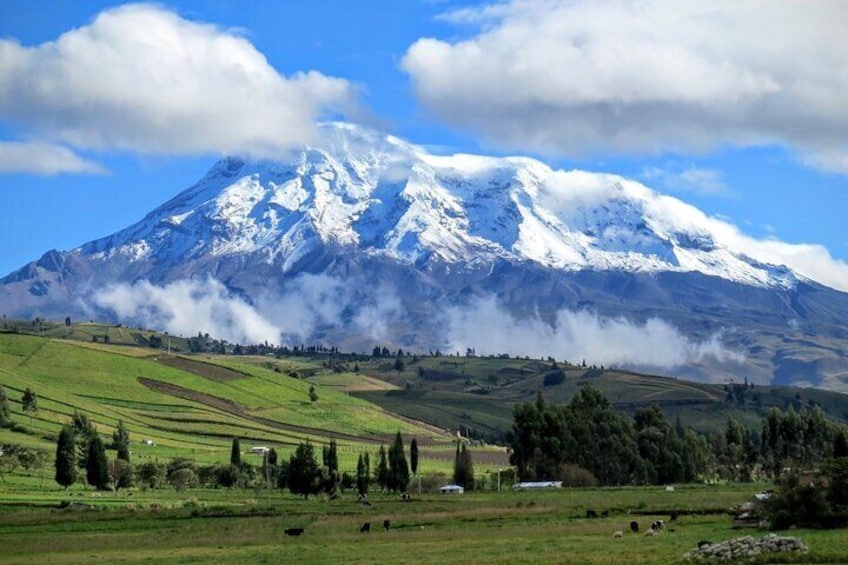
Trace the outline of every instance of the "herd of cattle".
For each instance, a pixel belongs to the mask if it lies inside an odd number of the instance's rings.
[[[662,519],[651,521],[649,528],[645,533],[646,536],[651,536],[663,533],[665,530],[666,521]],[[288,536],[299,536],[303,534],[305,530],[303,527],[285,529],[284,534]],[[604,511],[599,514],[593,510],[586,510],[586,516],[587,518],[608,517],[610,511]],[[371,532],[371,522],[364,522],[360,528],[359,534],[367,534]],[[630,522],[630,531],[634,534],[639,533],[640,529],[639,523],[635,520]],[[383,520],[383,530],[387,532],[391,529],[391,523],[389,519]],[[672,512],[669,519],[670,522],[676,521],[678,517],[677,512]],[[621,530],[614,532],[614,537],[620,538],[625,534]],[[669,531],[673,532],[675,530],[670,528]],[[706,544],[711,542],[702,542]]]
[[[289,528],[284,530],[284,534],[288,536],[299,536],[304,533],[305,529],[301,527],[297,528]],[[364,522],[360,529],[360,534],[370,533],[371,529],[371,522]],[[391,521],[387,519],[383,521],[383,530],[387,532],[391,529]]]

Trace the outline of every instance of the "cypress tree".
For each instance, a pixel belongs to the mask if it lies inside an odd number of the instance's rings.
[[[848,457],[848,440],[846,439],[846,435],[844,431],[840,430],[837,433],[834,439],[833,448],[833,457],[836,458]]]
[[[4,388],[0,385],[0,427],[10,427],[12,423],[11,418],[7,395]]]
[[[109,481],[109,472],[107,459],[104,444],[98,435],[94,434],[89,440],[87,461],[86,462],[86,477],[89,484],[100,490],[104,490],[108,487]]]
[[[241,460],[240,441],[238,437],[234,437],[232,441],[230,463],[237,467],[241,467]]]
[[[370,476],[369,478],[368,459],[368,453],[364,454],[360,454],[357,461],[356,482],[357,490],[360,495],[367,495]]]
[[[316,494],[320,492],[321,480],[321,471],[315,458],[313,446],[308,442],[299,444],[295,452],[290,458],[287,470],[287,483],[290,491],[294,494],[303,494],[306,500],[309,494]]]
[[[462,449],[463,467],[464,465],[465,474],[463,487],[467,490],[474,490],[474,469],[471,451],[466,448],[465,444],[463,444]]]
[[[377,484],[383,489],[386,489],[388,485],[388,480],[389,470],[387,461],[385,448],[381,444],[379,451],[379,460],[376,477]]]
[[[409,480],[409,470],[404,450],[402,437],[400,431],[398,431],[393,444],[390,448],[388,453],[389,475],[387,483],[388,490],[405,490]]]
[[[77,467],[85,470],[88,457],[88,450],[89,442],[92,436],[96,435],[96,431],[93,424],[90,421],[85,413],[75,411],[72,418],[71,425],[73,429],[77,447]]]
[[[338,473],[338,461],[337,444],[335,439],[331,439],[329,445],[327,453],[326,464],[330,473],[334,472]]]
[[[454,484],[462,486],[464,485],[465,475],[465,460],[462,454],[460,441],[458,440],[455,455],[453,477]]]
[[[117,459],[121,459],[129,463],[130,462],[129,443],[129,432],[125,427],[123,421],[119,420],[117,429],[113,433],[113,446],[117,451]]]
[[[22,409],[27,412],[38,412],[37,397],[36,393],[28,387],[27,387],[22,397]]]
[[[410,452],[410,464],[411,470],[413,475],[417,475],[418,469],[418,456],[419,458],[417,439],[413,438],[411,441]]]
[[[55,481],[66,489],[76,481],[77,473],[76,443],[74,429],[68,425],[62,427],[59,435],[55,460]]]

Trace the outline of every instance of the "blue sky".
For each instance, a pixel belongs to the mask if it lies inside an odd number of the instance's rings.
[[[497,3],[414,0],[239,2],[225,0],[137,5],[83,1],[23,2],[0,1],[0,277],[53,249],[67,250],[127,226],[198,179],[223,154],[242,152],[267,156],[308,139],[311,122],[328,116],[366,122],[413,142],[451,151],[533,155],[559,167],[620,173],[731,221],[751,236],[822,245],[837,262],[848,259],[848,234],[843,226],[848,197],[848,40],[841,25],[848,17],[846,3],[818,0],[802,3],[714,2],[707,5],[651,0],[643,3],[533,0]],[[137,47],[155,39],[150,50]]]

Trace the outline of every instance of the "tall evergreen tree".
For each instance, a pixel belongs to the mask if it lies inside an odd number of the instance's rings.
[[[313,446],[308,442],[299,444],[294,453],[290,458],[287,470],[287,483],[290,491],[294,494],[302,494],[306,500],[310,494],[316,494],[320,492],[321,484],[321,472],[315,457]]]
[[[240,467],[241,465],[241,458],[240,441],[238,437],[234,437],[232,440],[230,462],[233,466]]]
[[[356,480],[356,484],[357,490],[360,495],[367,495],[370,480],[369,457],[367,453],[359,455],[357,463]]]
[[[462,455],[461,446],[461,441],[457,441],[454,461],[453,478],[454,484],[463,486],[465,475],[465,460]]]
[[[464,461],[465,477],[465,481],[463,485],[466,490],[473,490],[475,485],[473,460],[471,451],[467,449],[465,444],[462,445],[462,456]]]
[[[376,483],[384,490],[388,488],[389,474],[389,469],[386,457],[385,447],[381,444],[379,451],[379,460],[376,475]]]
[[[10,427],[12,423],[10,409],[6,392],[4,388],[0,385],[0,427]]]
[[[22,397],[22,407],[23,411],[28,412],[34,412],[38,411],[37,398],[37,394],[28,387],[27,386]]]
[[[88,457],[88,448],[90,440],[96,434],[96,430],[94,426],[90,421],[84,412],[75,411],[72,417],[71,426],[73,429],[77,447],[77,467],[85,470]]]
[[[410,452],[410,463],[411,471],[413,475],[417,475],[418,467],[418,460],[419,456],[417,440],[416,438],[411,439]]]
[[[402,437],[399,430],[392,445],[389,449],[388,456],[389,473],[387,483],[388,489],[392,491],[401,491],[405,490],[409,481],[409,470],[405,454]]]
[[[109,484],[109,468],[104,445],[98,434],[94,434],[89,441],[88,454],[86,464],[86,478],[88,483],[99,490],[105,490]]]
[[[77,477],[77,458],[75,434],[73,427],[67,425],[62,427],[58,438],[55,462],[55,479],[58,484],[66,488],[66,489],[76,481]]]
[[[118,425],[112,436],[113,440],[112,446],[117,450],[117,458],[125,461],[129,463],[130,462],[129,437],[129,433],[122,420],[119,420]]]
[[[467,448],[464,442],[458,441],[455,456],[453,478],[453,483],[461,486],[467,490],[472,490],[474,487],[474,474],[472,454]]]
[[[844,430],[839,430],[835,436],[833,444],[833,458],[839,458],[848,457],[848,439]]]

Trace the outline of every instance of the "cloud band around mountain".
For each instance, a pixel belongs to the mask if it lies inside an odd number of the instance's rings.
[[[256,307],[230,292],[216,279],[175,281],[160,287],[144,280],[133,284],[113,284],[93,294],[93,301],[98,307],[114,312],[120,319],[182,335],[194,335],[201,332],[236,343],[280,343],[295,345],[319,341],[328,328],[337,330],[342,326],[375,344],[389,344],[421,351],[434,347],[463,352],[469,347],[481,354],[529,355],[535,358],[551,356],[572,361],[583,359],[606,365],[649,367],[664,370],[707,361],[736,363],[744,361],[740,353],[725,349],[718,334],[703,342],[692,341],[666,322],[657,318],[638,324],[623,318],[605,318],[586,311],[558,310],[552,324],[537,316],[519,318],[510,313],[492,296],[477,297],[462,305],[448,306],[432,315],[444,320],[441,343],[394,343],[390,326],[411,325],[401,300],[392,289],[383,287],[361,292],[350,281],[328,276],[304,274],[290,281],[281,295],[263,297]]]

